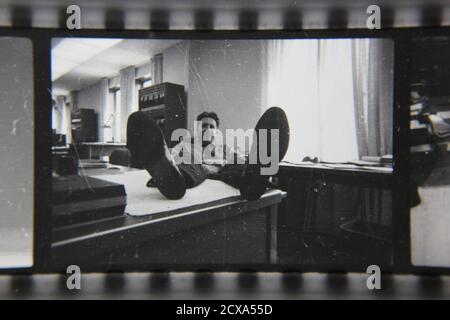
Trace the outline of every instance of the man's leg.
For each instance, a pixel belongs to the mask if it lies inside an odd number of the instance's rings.
[[[260,149],[265,148],[264,153],[271,154],[272,150],[271,139],[271,133],[274,129],[278,131],[278,138],[274,136],[274,142],[277,148],[272,152],[278,151],[278,162],[282,161],[288,149],[290,138],[290,133],[289,124],[285,113],[280,107],[271,107],[265,111],[258,121],[255,127],[257,141],[252,146],[251,153],[257,153],[257,165],[265,167],[263,166],[260,160]],[[267,133],[267,138],[263,146],[263,141],[261,141],[261,135],[265,130]]]
[[[207,176],[207,175],[203,168],[200,164],[179,164],[178,166],[185,180],[187,188],[191,188],[195,187],[199,185],[206,180]]]
[[[286,115],[282,109],[277,107],[271,107],[260,118],[255,128],[257,138],[252,147],[251,152],[257,152],[257,159],[256,163],[248,163],[244,165],[226,165],[217,176],[218,179],[230,185],[239,189],[242,197],[247,200],[255,200],[260,198],[263,193],[267,190],[268,183],[271,175],[261,175],[261,168],[264,167],[259,158],[259,149],[262,148],[262,142],[259,135],[261,129],[267,130],[268,138],[266,142],[265,150],[271,155],[272,150],[270,134],[272,130],[278,130],[278,140],[273,141],[279,146],[272,151],[278,150],[278,162],[270,165],[277,167],[275,168],[277,173],[279,163],[283,158],[287,151],[289,143],[289,126]]]
[[[174,161],[167,146],[162,133],[156,122],[146,113],[139,111],[129,115],[127,126],[127,147],[130,151],[132,165],[141,168],[145,168],[151,175],[154,184],[164,196],[170,199],[179,199],[184,196],[186,189],[186,183],[184,178]]]
[[[261,176],[259,173],[259,168],[255,168],[247,164],[234,164],[230,165],[226,165],[218,174],[211,178],[212,179],[219,180],[227,184],[240,190],[241,195],[243,199],[248,200],[255,200],[259,199],[262,194],[267,190],[269,183],[270,176]],[[257,170],[257,172],[250,174],[250,170]]]
[[[243,181],[243,175],[245,168],[246,165],[242,164],[228,164],[230,165],[225,165],[220,171],[220,172],[208,178],[215,180],[219,180],[225,183],[238,189],[240,188]]]
[[[243,174],[243,181],[240,188],[241,194],[246,196],[248,200],[256,200],[266,191],[270,175],[263,175],[261,169],[265,167],[275,167],[274,174],[278,172],[279,163],[284,157],[287,151],[289,145],[290,135],[289,124],[285,113],[280,107],[269,107],[260,118],[255,127],[256,137],[256,143],[253,143],[251,152],[256,153],[256,164],[251,163],[245,167]],[[278,152],[276,159],[276,163],[263,164],[260,158],[261,147],[273,159],[273,152]],[[272,134],[273,130],[278,130],[278,137],[274,136],[274,145],[272,145]],[[267,133],[267,138],[265,141],[260,138],[264,131]]]
[[[200,164],[179,164],[178,167],[185,181],[185,184],[187,189],[196,187],[205,181],[207,177],[207,175],[203,168]],[[147,184],[148,187],[156,187],[152,178]]]

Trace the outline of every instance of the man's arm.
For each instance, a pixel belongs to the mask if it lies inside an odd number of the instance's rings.
[[[202,167],[207,175],[213,175],[219,173],[221,167],[217,165],[203,164],[202,163]]]

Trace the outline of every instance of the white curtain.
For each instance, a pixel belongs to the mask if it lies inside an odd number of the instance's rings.
[[[157,54],[151,58],[151,73],[152,83],[155,84],[159,84],[163,82],[163,55],[161,54]]]
[[[52,109],[52,128],[56,130],[56,133],[66,135],[67,137],[67,142],[70,143],[71,132],[71,110],[70,105],[67,101],[67,98],[64,96],[57,96],[53,99],[55,99],[55,103]]]
[[[392,154],[393,126],[393,115],[394,111],[393,104],[393,88],[394,42],[389,39],[373,39],[368,42],[369,50],[369,57],[368,61],[369,69],[369,76],[368,99],[368,121],[367,123],[369,135],[369,140],[368,155],[376,155]]]
[[[61,111],[57,103],[56,99],[53,99],[52,102],[52,129],[53,129],[58,133],[60,132],[60,128],[61,124],[60,125],[61,119]]]
[[[303,39],[301,40],[278,40],[268,41],[266,105],[282,107],[287,113],[291,130],[291,142],[285,160],[298,163],[306,156],[317,157],[322,161],[341,162],[358,160],[362,155],[369,155],[369,144],[373,141],[367,137],[375,137],[374,133],[388,143],[374,147],[378,155],[389,153],[391,142],[392,112],[388,113],[388,108],[392,108],[392,95],[388,94],[392,87],[392,74],[385,72],[393,67],[384,58],[386,52],[378,47],[384,44],[384,40],[372,44],[372,40],[362,39]],[[372,59],[381,59],[369,69],[369,55],[373,50]],[[368,47],[369,43],[375,47],[371,52]],[[374,74],[371,78],[367,76],[370,71]],[[376,91],[370,91],[376,84]],[[367,118],[375,119],[370,123]],[[378,108],[382,103],[383,109]],[[376,114],[377,118],[369,115]]]
[[[121,134],[121,142],[126,142],[126,128],[128,117],[133,112],[138,110],[138,107],[136,93],[136,82],[135,80],[136,76],[136,72],[134,67],[128,67],[120,71],[120,112]]]

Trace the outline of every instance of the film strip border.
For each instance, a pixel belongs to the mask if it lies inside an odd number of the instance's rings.
[[[397,275],[384,274],[381,278],[381,290],[368,290],[367,285],[367,275],[351,273],[347,274],[291,273],[170,273],[93,274],[82,275],[80,290],[67,290],[67,276],[62,275],[4,276],[0,276],[0,299],[25,299],[29,298],[48,299],[97,299],[101,298],[122,299],[221,299],[316,299],[320,298],[359,299],[376,299],[397,298],[406,299],[441,298],[450,296],[450,276],[429,276]]]
[[[265,1],[252,3],[258,8],[247,7],[235,1],[219,7],[208,6],[208,1],[201,5],[189,5],[182,1],[167,3],[174,5],[164,7],[161,1],[132,1],[121,2],[115,5],[115,1],[91,1],[51,2],[40,0],[29,6],[17,1],[6,4],[0,3],[0,27],[33,28],[67,28],[67,7],[72,4],[78,5],[81,12],[81,29],[134,30],[261,30],[297,30],[330,29],[351,29],[366,28],[368,16],[367,9],[370,5],[378,5],[380,9],[381,28],[423,27],[438,26],[450,26],[450,3],[423,0],[421,4],[413,1],[391,1],[395,5],[379,4],[375,1],[365,3],[350,1],[345,5],[336,6],[321,0],[314,5],[312,1],[291,5],[286,1],[275,4]],[[325,6],[319,4],[325,2]]]
[[[450,280],[448,276],[418,277],[414,276],[382,275],[382,291],[369,291],[365,286],[367,274],[298,274],[264,273],[220,274],[165,273],[161,274],[95,274],[83,276],[84,291],[68,291],[66,285],[67,275],[0,276],[0,298],[27,298],[32,297],[47,298],[58,297],[97,298],[101,297],[154,298],[181,298],[192,297],[204,298],[212,293],[217,293],[216,298],[237,298],[236,294],[242,294],[247,298],[270,298],[274,296],[304,298],[313,296],[367,298],[393,296],[418,298],[429,295],[449,296]],[[268,8],[262,9],[240,8],[209,9],[201,8],[170,9],[130,6],[130,8],[91,6],[86,2],[81,2],[82,16],[82,29],[140,30],[285,30],[340,29],[365,28],[367,16],[364,5],[352,8],[330,7],[326,10],[319,8]],[[0,27],[29,28],[66,28],[67,5],[37,4],[33,6],[26,6],[19,3],[12,5],[4,5],[0,3]],[[443,6],[431,4],[424,6],[408,6],[390,7],[380,6],[382,11],[381,20],[383,28],[450,26],[450,5]]]

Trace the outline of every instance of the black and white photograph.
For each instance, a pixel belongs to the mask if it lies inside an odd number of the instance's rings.
[[[450,2],[446,0],[337,1],[205,0],[76,0],[0,0],[0,300],[95,300],[144,299],[171,316],[258,315],[272,316],[287,310],[284,302],[316,299],[356,300],[443,299],[450,298],[450,63]]]
[[[418,267],[450,267],[450,202],[450,181],[449,177],[450,161],[449,151],[450,135],[450,67],[448,63],[448,58],[450,54],[450,36],[441,37],[422,37],[415,39],[412,44],[411,76],[410,91],[410,126],[411,206],[410,220],[411,226],[411,263]]]
[[[34,137],[33,67],[32,44],[31,39],[18,37],[0,37],[0,151],[1,155],[0,174],[0,269],[27,268],[33,266],[34,248],[33,244],[34,226]]]
[[[278,268],[325,267],[354,268],[365,271],[368,264],[390,266],[393,262],[393,234],[392,209],[394,89],[394,42],[391,38],[263,39],[152,39],[68,37],[51,39],[52,117],[51,263],[56,269],[75,264],[87,271],[162,269],[167,270],[236,270],[240,268]]]

